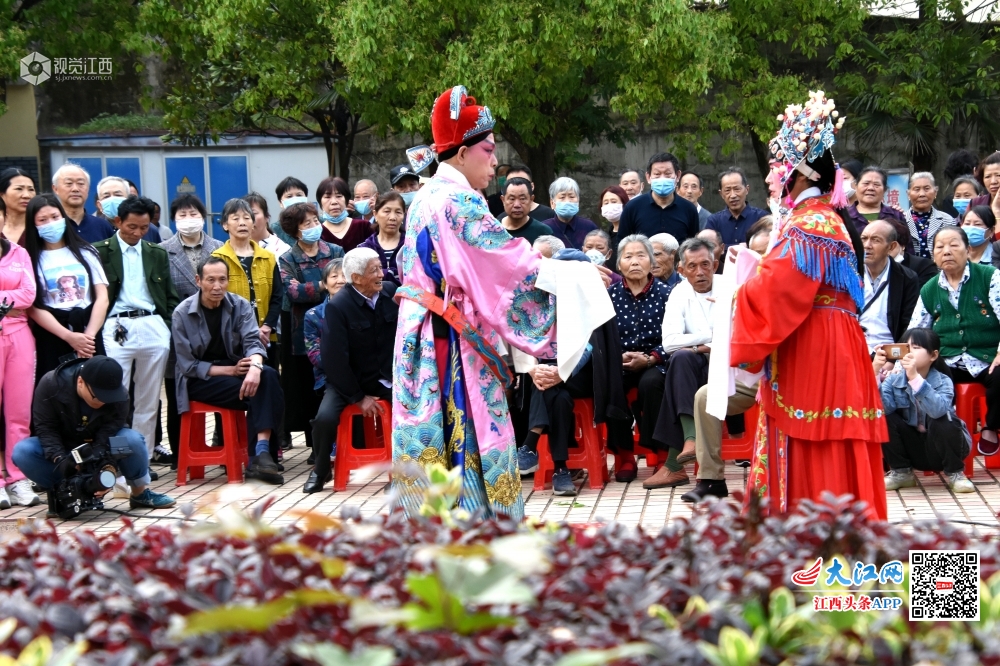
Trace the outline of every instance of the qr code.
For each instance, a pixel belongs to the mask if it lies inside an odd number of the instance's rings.
[[[910,552],[910,577],[909,616],[911,621],[956,620],[980,621],[980,567],[979,552],[974,550],[952,551],[924,550]]]

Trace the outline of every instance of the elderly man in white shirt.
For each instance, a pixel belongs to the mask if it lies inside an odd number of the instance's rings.
[[[696,458],[694,414],[694,397],[699,388],[707,383],[709,365],[708,358],[713,332],[713,291],[715,272],[718,265],[713,242],[699,238],[685,240],[679,249],[680,268],[685,279],[675,287],[667,303],[662,326],[662,340],[664,351],[670,355],[665,364],[665,392],[653,439],[669,453],[665,464],[643,483],[643,488],[652,489],[685,485],[690,482],[683,465]]]

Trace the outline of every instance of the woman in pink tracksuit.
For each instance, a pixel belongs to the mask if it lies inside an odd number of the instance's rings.
[[[12,306],[0,323],[0,402],[6,422],[5,443],[5,475],[0,475],[0,509],[8,508],[13,504],[32,507],[40,502],[38,495],[33,492],[31,483],[14,464],[12,454],[16,444],[29,436],[35,365],[35,341],[27,322],[26,310],[32,306],[36,293],[36,284],[32,271],[32,263],[26,250],[2,237],[6,211],[0,199],[0,304],[5,302]]]

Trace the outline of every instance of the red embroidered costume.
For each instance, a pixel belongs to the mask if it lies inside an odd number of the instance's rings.
[[[776,238],[759,266],[759,273],[737,289],[729,363],[753,370],[765,369],[760,385],[761,413],[748,490],[769,498],[772,511],[790,511],[801,498],[819,499],[822,491],[852,495],[869,503],[875,518],[887,519],[881,445],[888,438],[882,404],[864,337],[856,316],[863,294],[854,248],[847,230],[831,203],[831,196],[812,186],[801,192],[788,217],[778,223]],[[796,169],[810,181],[820,181],[821,158],[832,160],[833,124],[828,120],[833,105],[816,92],[810,106],[788,108],[791,141],[772,141],[772,185],[786,186]],[[801,138],[802,127],[813,140],[807,146]],[[838,173],[834,192],[842,183]],[[772,193],[785,193],[773,186]]]

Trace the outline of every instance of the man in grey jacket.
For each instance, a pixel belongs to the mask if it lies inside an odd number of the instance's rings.
[[[247,411],[250,463],[245,476],[278,485],[284,482],[279,467],[269,453],[269,439],[281,422],[284,402],[277,371],[262,364],[267,352],[260,340],[259,331],[251,306],[246,299],[228,292],[228,267],[224,261],[213,256],[198,265],[196,281],[200,291],[184,300],[175,310],[172,321],[173,340],[176,353],[176,388],[178,413],[188,412],[192,400],[222,408]]]

